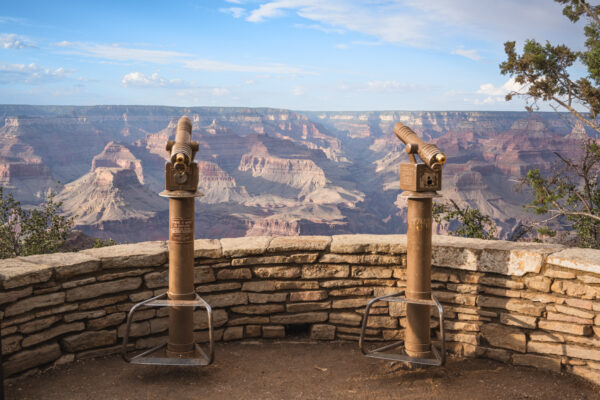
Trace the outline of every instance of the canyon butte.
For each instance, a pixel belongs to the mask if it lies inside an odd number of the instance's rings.
[[[393,111],[351,112],[297,112],[283,109],[143,106],[98,106],[88,107],[0,105],[0,185],[26,207],[41,204],[51,190],[55,192],[65,214],[74,217],[75,228],[91,236],[125,242],[168,239],[168,201],[158,196],[164,185],[165,143],[174,137],[176,122],[183,114],[193,121],[193,139],[199,142],[198,160],[200,175],[199,189],[205,195],[197,200],[195,235],[197,239],[265,235],[296,235],[356,233],[406,233],[406,207],[399,190],[399,163],[409,161],[402,144],[393,133],[393,125],[399,121],[410,127],[426,140],[437,144],[449,157],[444,170],[442,196],[490,215],[498,225],[500,238],[510,238],[523,221],[533,218],[521,206],[530,200],[528,191],[515,191],[516,181],[534,167],[549,172],[558,159],[554,152],[573,158],[581,153],[581,142],[591,134],[568,114],[512,112],[415,112]],[[436,226],[437,233],[447,232],[448,223]]]

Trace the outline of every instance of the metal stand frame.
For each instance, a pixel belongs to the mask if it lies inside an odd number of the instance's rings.
[[[394,361],[433,366],[443,366],[445,363],[446,355],[444,322],[444,312],[442,307],[436,297],[432,295],[430,300],[421,300],[407,299],[404,295],[404,291],[379,297],[370,300],[366,307],[363,318],[361,332],[359,340],[359,347],[362,353],[368,357]],[[432,343],[431,348],[434,358],[421,358],[411,357],[405,354],[399,353],[391,353],[385,351],[400,347],[404,345],[404,340],[399,341],[382,347],[371,350],[364,349],[365,335],[369,313],[372,305],[379,301],[406,303],[413,304],[434,306],[438,309],[440,327],[441,343],[441,348],[439,351]]]
[[[128,313],[126,329],[123,341],[122,350],[122,357],[126,362],[134,364],[157,365],[186,366],[206,366],[212,364],[214,357],[214,340],[212,318],[212,308],[206,301],[196,294],[196,300],[182,300],[160,299],[167,296],[167,292],[135,304]],[[208,356],[196,342],[195,346],[195,357],[181,357],[153,356],[154,353],[166,347],[167,342],[161,344],[132,357],[128,356],[127,349],[129,338],[130,328],[135,311],[142,306],[151,307],[204,307],[207,311],[207,315],[209,334],[209,345]]]

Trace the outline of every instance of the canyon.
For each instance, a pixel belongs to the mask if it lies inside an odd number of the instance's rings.
[[[46,106],[0,105],[0,185],[26,207],[38,206],[50,192],[55,192],[65,214],[74,217],[75,228],[90,236],[125,242],[166,239],[168,235],[168,201],[157,196],[164,186],[165,143],[174,137],[176,120],[185,114],[193,121],[193,138],[200,143],[197,159],[200,173],[199,190],[205,195],[197,200],[195,234],[196,238],[211,238],[271,235],[325,235],[355,233],[393,234],[406,233],[406,208],[399,189],[399,163],[409,161],[402,144],[393,133],[393,124],[401,121],[427,140],[437,144],[447,155],[441,194],[463,206],[476,207],[496,220],[500,238],[508,238],[523,222],[534,218],[521,207],[530,200],[527,190],[516,191],[516,182],[534,167],[548,173],[558,159],[555,153],[575,159],[580,154],[582,140],[592,134],[568,114],[513,112],[429,112],[421,111],[308,112],[263,108],[174,107],[158,106]],[[435,226],[436,233],[445,233],[450,228],[447,223]]]

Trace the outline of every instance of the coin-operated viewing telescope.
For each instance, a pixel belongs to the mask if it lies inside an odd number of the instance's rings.
[[[209,304],[196,294],[194,284],[194,199],[203,195],[197,189],[199,179],[198,166],[193,160],[198,149],[198,143],[192,140],[192,122],[185,116],[179,120],[174,141],[167,141],[166,149],[169,153],[169,160],[165,166],[165,190],[158,195],[169,198],[169,287],[168,292],[141,302],[133,306],[128,315],[126,332],[123,343],[123,356],[126,361],[138,364],[174,365],[188,366],[212,364],[214,356],[214,341],[212,319],[212,310]],[[157,346],[133,357],[128,357],[127,348],[130,328],[134,313],[141,306],[152,307],[169,307],[169,329],[168,342]],[[209,331],[209,347],[207,355],[195,342],[193,312],[196,307],[203,307],[206,311],[207,324]]]
[[[401,196],[407,198],[408,206],[407,258],[407,290],[372,299],[366,306],[359,343],[360,350],[368,357],[425,365],[443,365],[445,361],[445,341],[443,307],[431,292],[432,226],[432,199],[441,196],[436,193],[442,186],[442,168],[446,161],[446,157],[436,145],[425,142],[409,128],[401,123],[397,123],[394,128],[395,135],[405,143],[410,162],[400,164],[400,188],[404,190]],[[365,349],[365,335],[369,313],[372,305],[378,301],[406,303],[407,326],[404,335],[404,340],[369,351]],[[436,307],[439,317],[441,347],[439,351],[431,342],[430,327],[431,306]],[[418,164],[415,154],[424,162]]]

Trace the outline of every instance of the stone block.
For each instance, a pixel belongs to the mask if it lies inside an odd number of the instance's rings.
[[[595,287],[580,283],[571,281],[555,280],[551,287],[552,292],[569,295],[567,296],[583,299],[594,299],[600,297],[600,288]]]
[[[208,329],[208,319],[206,310],[201,309],[193,312],[194,330],[199,330]],[[213,326],[217,328],[222,326],[226,324],[229,319],[227,311],[221,309],[213,310],[212,317]]]
[[[59,293],[54,293],[43,295],[26,298],[10,305],[5,309],[5,317],[17,315],[39,308],[43,308],[54,305],[61,304],[65,301],[65,293],[61,292],[57,292]]]
[[[75,355],[73,354],[64,354],[64,355],[54,362],[54,366],[58,366],[67,364],[71,363],[75,361]]]
[[[244,327],[242,326],[238,326],[234,327],[229,327],[225,329],[223,336],[223,341],[229,341],[242,339],[244,336]]]
[[[544,273],[544,275],[550,278],[567,279],[574,279],[576,278],[576,274],[572,272],[555,267],[551,266],[547,266],[546,270]]]
[[[196,287],[196,292],[201,294],[204,293],[209,293],[225,291],[238,290],[242,288],[242,284],[237,282],[227,282],[229,283],[206,284],[200,285]]]
[[[521,298],[529,300],[536,302],[548,304],[547,303],[563,304],[566,299],[562,297],[557,296],[553,294],[549,294],[538,292],[521,291]]]
[[[0,304],[10,303],[14,302],[19,299],[30,296],[33,292],[32,287],[26,287],[21,289],[9,291],[4,291],[0,292]]]
[[[494,291],[504,291],[503,294],[508,289],[500,288],[481,287],[481,290],[479,285],[469,284],[462,284],[448,283],[444,286],[449,290],[455,292],[460,293],[477,294],[480,290],[487,291],[487,290]]]
[[[245,337],[252,338],[260,337],[261,336],[262,328],[260,325],[247,325],[245,328]]]
[[[477,296],[469,294],[458,294],[450,292],[433,291],[433,295],[441,302],[446,303],[450,303],[469,306],[474,306],[476,303]]]
[[[262,329],[262,333],[264,338],[281,338],[285,337],[285,327],[280,325],[276,326],[269,325],[271,326],[263,326]]]
[[[252,274],[249,268],[226,268],[220,269],[217,273],[217,280],[248,280],[252,278]]]
[[[311,328],[310,335],[311,339],[320,340],[331,340],[335,339],[336,327],[332,325],[322,324],[314,324]]]
[[[19,330],[21,333],[28,334],[42,330],[48,328],[58,321],[62,318],[59,316],[53,315],[45,318],[36,319],[32,321],[23,324],[19,326]]]
[[[166,287],[168,286],[168,282],[169,274],[168,270],[158,272],[153,272],[149,273],[144,276],[144,280],[146,287],[152,289]]]
[[[518,352],[525,353],[527,349],[526,340],[526,335],[517,329],[494,323],[489,323],[480,327],[481,334],[487,341],[492,346],[513,350]]]
[[[589,284],[600,284],[600,277],[592,275],[581,275],[577,276],[577,279],[584,283]]]
[[[364,267],[360,266],[358,267],[352,267],[351,276],[354,278],[384,278],[384,279],[392,277],[393,270],[391,268],[383,267]]]
[[[555,265],[563,268],[600,274],[600,251],[594,249],[574,248],[568,248],[561,251],[550,254],[546,261],[549,264]]]
[[[89,319],[98,318],[104,316],[107,312],[103,310],[94,310],[92,311],[86,311],[73,313],[64,315],[63,319],[64,319],[65,322],[71,322],[80,320],[85,319]]]
[[[382,332],[383,339],[386,341],[395,341],[404,340],[404,335],[405,331],[402,329],[397,329],[393,330],[383,329]]]
[[[561,362],[560,358],[555,358],[542,356],[531,354],[514,354],[512,357],[513,364],[518,365],[530,366],[535,368],[549,370],[556,372],[561,372]]]
[[[338,278],[347,278],[349,275],[350,269],[349,265],[327,264],[316,264],[314,265],[306,265],[302,267],[302,279]]]
[[[537,319],[536,317],[517,314],[501,313],[500,316],[500,322],[506,325],[516,326],[524,328],[532,329],[536,328]]]
[[[591,326],[587,325],[581,325],[555,321],[540,320],[538,323],[538,327],[541,329],[547,330],[567,333],[571,334],[576,335],[588,336],[592,334]]]
[[[22,347],[26,348],[43,342],[48,341],[54,338],[65,334],[71,332],[81,331],[85,329],[84,323],[80,322],[75,323],[59,325],[41,332],[30,335],[26,337],[21,343]]]
[[[477,305],[481,307],[504,309],[511,311],[515,311],[524,314],[532,316],[541,316],[542,312],[545,311],[545,305],[540,303],[533,302],[525,300],[521,300],[510,298],[506,298],[483,296],[479,296],[477,299]]]
[[[329,296],[363,296],[372,297],[374,289],[371,287],[350,287],[348,288],[336,289],[329,291]]]
[[[328,317],[328,312],[306,312],[304,313],[291,314],[271,315],[270,318],[271,323],[285,325],[296,324],[315,323],[327,321]]]
[[[138,289],[142,283],[142,279],[138,277],[133,278],[128,278],[112,281],[92,284],[71,289],[68,290],[66,296],[67,301],[71,302],[86,299],[97,297],[108,294],[117,293]],[[114,248],[118,246],[110,246]]]
[[[355,253],[371,253],[394,254],[402,254],[406,253],[406,235],[380,235],[358,234],[350,235],[334,235],[331,242],[330,251],[334,253],[350,254]]]
[[[492,276],[482,275],[477,278],[475,283],[483,284],[483,285],[499,287],[508,289],[512,289],[519,290],[524,288],[525,284],[521,282],[516,281],[509,278],[504,278]]]
[[[109,306],[118,303],[123,302],[128,300],[128,295],[117,295],[115,296],[107,297],[93,300],[85,302],[79,303],[79,310],[86,310],[103,307]]]
[[[38,318],[42,318],[51,315],[59,314],[63,314],[68,312],[77,310],[79,308],[78,304],[64,304],[62,305],[42,310],[43,311],[38,311],[35,313],[35,317]]]
[[[58,359],[62,354],[60,347],[57,343],[51,343],[29,350],[24,350],[13,355],[4,360],[3,367],[5,378],[23,371],[50,363]]]
[[[222,249],[222,253],[224,257],[242,257],[250,255],[257,255],[264,254],[272,238],[264,236],[257,236],[253,237],[225,238],[220,240]]]
[[[263,279],[288,279],[299,278],[301,275],[301,271],[300,267],[276,266],[278,267],[257,267],[253,268],[253,272],[256,277]]]
[[[247,292],[271,292],[277,290],[275,281],[263,281],[261,282],[244,282],[242,287],[242,291]]]
[[[360,314],[347,312],[337,313],[333,312],[329,314],[329,322],[333,324],[347,325],[352,326],[357,326],[361,325],[363,317]]]
[[[2,345],[1,349],[3,357],[21,350],[21,342],[24,336],[18,335],[12,335],[14,336],[2,337]]]
[[[122,312],[113,313],[101,318],[90,320],[87,323],[87,329],[92,331],[114,326],[119,325],[123,321],[124,321],[126,317],[126,313]]]
[[[587,319],[561,313],[547,312],[546,319],[550,321],[558,321],[576,324],[587,325],[593,325],[595,322],[591,319]]]
[[[319,282],[315,281],[278,281],[274,283],[276,290],[314,290],[319,289]]]
[[[370,265],[368,266],[380,265],[399,266],[403,265],[403,258],[399,256],[384,255],[376,254],[357,255],[345,254],[338,254],[329,253],[321,255],[319,262],[323,264],[329,263],[352,264]]]
[[[366,305],[370,299],[368,298],[350,298],[352,299],[348,299],[334,300],[332,303],[332,309],[355,308],[362,307],[366,306]]]
[[[194,268],[194,283],[196,284],[207,283],[216,281],[216,279],[212,268],[199,266]]]
[[[267,248],[268,253],[290,252],[305,251],[324,251],[328,249],[332,239],[328,236],[284,236],[280,237],[273,237]]]
[[[568,298],[564,300],[566,304],[571,307],[587,310],[594,310],[594,302],[593,302],[589,300],[585,300]],[[595,311],[600,311],[600,303],[598,303],[598,310]]]
[[[319,290],[315,291],[311,291],[295,292],[290,293],[290,302],[310,302],[324,300],[328,297],[327,291],[323,290]]]
[[[14,258],[0,260],[0,286],[5,290],[39,283],[46,282],[51,278],[52,274],[53,268],[47,265],[41,264],[37,264]]]
[[[555,305],[556,311],[565,314],[578,317],[584,319],[594,319],[595,313],[591,311],[587,311],[572,307],[561,305]],[[592,310],[590,302],[588,310]],[[577,303],[580,304],[582,303]]]
[[[84,250],[80,253],[86,254],[97,259],[100,259],[103,269],[159,266],[165,264],[168,260],[168,250],[166,242],[139,242],[141,243],[125,244]]]
[[[228,307],[236,305],[243,305],[248,304],[248,297],[247,293],[239,292],[230,292],[232,293],[215,294],[207,295],[203,297],[206,302],[212,306],[210,307],[217,308]]]
[[[123,278],[125,277],[140,276],[147,272],[153,271],[153,268],[139,268],[137,269],[129,270],[122,272],[118,272],[103,274],[97,276],[97,280],[101,282]],[[76,286],[81,286],[80,284]]]
[[[372,328],[379,328],[394,329],[398,327],[398,319],[393,317],[373,315],[369,315],[367,322],[367,327]]]
[[[66,351],[71,353],[94,348],[108,346],[115,344],[117,339],[116,330],[101,330],[99,331],[89,331],[78,334],[65,337],[61,339],[61,345]]]
[[[197,343],[207,343],[209,342],[209,338],[208,331],[201,331],[197,332],[194,332],[194,338]],[[213,332],[214,341],[216,342],[222,340],[224,335],[224,329],[215,329]]]
[[[219,240],[213,239],[198,239],[194,241],[194,258],[208,258],[217,259],[223,256],[222,252],[221,243]]]
[[[41,254],[25,257],[21,257],[22,260],[38,264],[50,265],[54,270],[55,275],[57,280],[62,280],[70,278],[74,276],[90,273],[100,270],[100,260],[96,258],[80,252],[75,253],[63,253]]]
[[[251,314],[255,315],[260,314],[270,314],[284,312],[286,307],[282,304],[262,304],[260,305],[248,305],[233,307],[230,309],[234,312],[240,314]]]
[[[346,287],[359,286],[363,284],[363,280],[345,280],[339,279],[341,280],[322,281],[319,283],[321,287],[326,288],[333,288]]]
[[[93,349],[81,352],[76,355],[77,360],[94,359],[92,358],[104,357],[112,355],[121,353],[122,349],[122,345],[118,345],[114,346],[106,347],[95,349]],[[128,348],[128,350],[133,350],[135,347],[132,343]]]
[[[449,330],[464,331],[474,332],[478,332],[482,324],[478,322],[456,321],[449,320],[445,320],[444,323],[445,328]]]
[[[299,313],[303,312],[314,311],[327,310],[331,308],[331,302],[327,301],[328,302],[310,302],[290,303],[286,304],[286,311],[289,313]]]
[[[248,298],[250,303],[259,304],[285,302],[287,299],[288,293],[248,293]]]
[[[150,325],[149,321],[141,321],[143,322],[132,323],[130,328],[129,337],[136,337],[147,336],[150,332]],[[124,337],[126,329],[126,323],[118,327],[117,333],[119,338]]]
[[[561,343],[565,343],[565,335],[554,332],[538,331],[540,330],[529,333],[529,337],[531,341],[544,342]]]
[[[134,303],[149,299],[149,298],[153,297],[153,291],[149,290],[147,291],[133,293],[128,296],[130,301]]]
[[[149,325],[150,333],[153,334],[167,331],[168,330],[169,322],[169,318],[164,317],[166,318],[157,318],[149,320]]]

